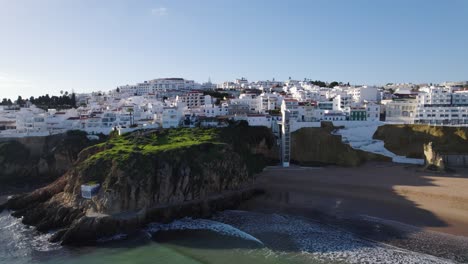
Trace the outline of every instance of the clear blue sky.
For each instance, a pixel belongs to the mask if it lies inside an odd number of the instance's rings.
[[[211,77],[215,83],[244,76],[251,80],[266,79],[309,78],[327,81],[337,80],[342,82],[377,84],[389,82],[437,82],[468,79],[468,1],[462,0],[325,0],[321,1],[271,0],[166,0],[144,1],[122,0],[0,0],[0,98],[46,94],[58,94],[59,90],[77,91],[108,90],[120,85],[161,77],[183,77],[202,82]]]

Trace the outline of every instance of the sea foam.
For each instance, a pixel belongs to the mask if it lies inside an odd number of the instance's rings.
[[[240,238],[246,240],[253,241],[262,245],[263,244],[259,239],[230,225],[211,220],[205,219],[200,219],[184,218],[179,220],[174,221],[168,224],[152,223],[148,225],[147,231],[151,233],[156,233],[160,231],[179,230],[208,230],[213,231],[222,235]]]
[[[284,215],[234,211],[224,211],[213,218],[215,220],[243,230],[248,233],[262,240],[266,246],[278,252],[278,250],[275,246],[279,240],[290,241],[291,246],[287,250],[311,258],[311,260],[326,263],[333,262],[356,263],[453,263],[451,261],[428,255],[397,248],[383,244],[369,241],[360,238],[348,232],[339,229],[306,219]],[[269,237],[264,237],[263,234],[269,234]]]

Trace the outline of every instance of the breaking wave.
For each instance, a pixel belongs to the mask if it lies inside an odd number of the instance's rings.
[[[55,243],[51,243],[47,240],[52,236],[52,233],[43,234],[38,232],[35,228],[23,225],[21,220],[10,215],[9,212],[4,211],[0,216],[0,263],[24,263],[27,258],[31,263],[30,259],[34,253],[41,252],[46,252],[61,249],[60,245]]]
[[[230,225],[215,221],[206,219],[200,219],[185,218],[178,220],[174,221],[168,224],[152,223],[148,226],[147,231],[151,233],[156,233],[160,231],[183,230],[208,230],[213,231],[222,235],[230,236],[239,238],[255,242],[263,245],[263,243],[255,237],[236,228]]]
[[[304,256],[308,256],[315,261],[327,263],[332,262],[351,263],[453,263],[451,261],[428,255],[397,248],[383,244],[369,241],[362,239],[348,232],[332,227],[305,219],[294,217],[275,214],[268,214],[237,211],[225,211],[214,217],[214,220],[230,225],[254,236],[262,240],[266,246],[276,251],[283,250],[290,252],[298,252]],[[282,245],[277,245],[278,241],[289,241],[288,246]]]

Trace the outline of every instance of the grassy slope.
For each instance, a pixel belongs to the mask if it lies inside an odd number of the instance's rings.
[[[84,151],[90,154],[86,155],[85,159],[79,166],[82,170],[86,170],[90,174],[98,175],[102,173],[102,168],[108,168],[110,163],[117,163],[121,169],[125,170],[129,169],[128,164],[135,162],[136,158],[141,165],[141,170],[145,170],[145,162],[151,162],[161,154],[167,157],[174,156],[174,160],[187,155],[197,155],[201,151],[205,152],[215,160],[219,154],[222,148],[230,147],[241,156],[246,163],[251,174],[261,171],[268,161],[262,155],[251,153],[251,146],[255,145],[264,140],[271,148],[274,143],[274,137],[268,129],[259,127],[237,126],[222,129],[212,128],[183,128],[162,130],[146,131],[138,131],[120,136],[115,136],[103,143],[94,146]]]
[[[387,149],[399,155],[418,158],[423,158],[423,145],[432,141],[436,150],[446,153],[468,153],[468,128],[464,127],[437,127],[425,125],[385,125],[380,127],[379,127],[374,136],[375,139],[383,140]]]
[[[154,131],[150,133],[147,133],[139,131],[121,136],[115,136],[106,142],[96,145],[97,148],[102,148],[102,150],[91,156],[85,161],[88,163],[92,163],[98,160],[112,160],[124,163],[128,160],[133,153],[139,153],[145,156],[160,153],[158,152],[193,146],[208,142],[216,144],[220,143],[218,132],[214,129],[174,129],[159,131]]]

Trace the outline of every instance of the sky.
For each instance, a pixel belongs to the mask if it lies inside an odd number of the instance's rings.
[[[12,98],[59,94],[60,90],[78,92],[105,91],[124,85],[162,77],[181,77],[205,83],[210,76],[213,83],[244,77],[252,80],[277,80],[310,78],[316,80],[349,82],[353,84],[378,84],[408,82],[418,83],[468,80],[468,0],[281,0],[105,0],[0,0],[0,98]]]

